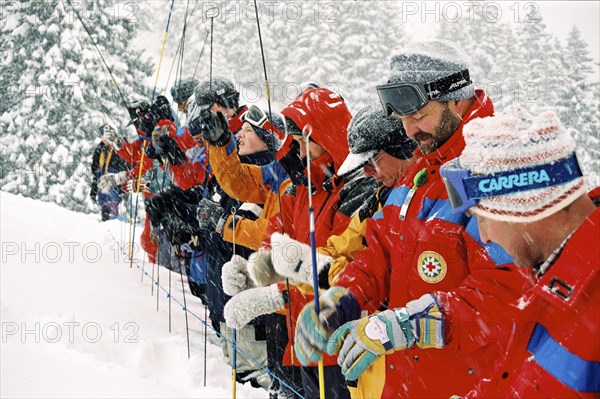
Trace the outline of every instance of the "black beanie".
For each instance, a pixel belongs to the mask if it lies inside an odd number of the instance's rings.
[[[175,103],[180,103],[188,99],[194,94],[194,90],[199,82],[196,78],[187,78],[177,82],[172,86],[170,91],[172,96]]]
[[[253,129],[257,135],[268,147],[269,151],[276,152],[280,144],[279,140],[276,132],[273,136],[270,131],[265,129],[256,127],[252,125]],[[268,119],[271,123],[273,127],[278,129],[281,133],[285,132],[284,122],[282,118],[279,114],[275,113],[271,114],[270,115],[268,111],[264,111]]]
[[[367,163],[375,154],[381,150],[398,159],[407,159],[412,157],[413,153],[417,146],[415,141],[407,137],[401,121],[392,116],[388,117],[384,112],[379,104],[374,103],[367,106],[358,111],[351,121],[348,128],[348,140],[350,153],[340,168],[337,174],[342,175],[361,167]]]

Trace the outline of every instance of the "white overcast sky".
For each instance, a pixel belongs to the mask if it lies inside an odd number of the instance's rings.
[[[596,63],[600,60],[600,1],[593,0],[590,1],[488,1],[491,5],[487,6],[489,11],[497,5],[503,9],[499,22],[523,23],[523,19],[538,12],[542,16],[548,32],[556,34],[564,45],[567,37],[573,25],[577,25],[581,31],[584,38],[588,43],[590,52]],[[419,38],[434,37],[435,29],[423,29],[423,24],[428,28],[437,25],[436,18],[448,18],[454,22],[466,24],[469,19],[468,4],[477,4],[476,10],[482,10],[484,2],[458,0],[454,1],[437,2],[407,1],[403,2],[404,15],[400,16],[410,28],[409,32],[418,32]],[[460,20],[455,20],[457,10],[461,12]],[[516,21],[517,13],[521,22]],[[597,81],[600,76],[596,76]]]

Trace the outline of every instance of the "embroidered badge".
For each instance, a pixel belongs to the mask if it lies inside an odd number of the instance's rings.
[[[386,350],[391,350],[392,346],[388,336],[385,324],[376,317],[371,317],[368,323],[365,328],[365,333],[368,338],[372,340],[379,340]]]
[[[428,283],[437,283],[443,280],[447,271],[447,265],[445,259],[437,253],[433,251],[425,251],[419,256],[418,263],[418,271],[421,278]]]

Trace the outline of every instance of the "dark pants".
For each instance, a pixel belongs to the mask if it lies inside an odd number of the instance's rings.
[[[303,395],[302,383],[300,367],[291,367],[282,365],[282,361],[287,344],[288,338],[286,320],[286,316],[274,313],[266,316],[266,333],[267,345],[268,367],[273,373],[278,379],[273,378],[270,390],[272,392],[279,392],[281,397],[286,397],[282,393],[288,394],[290,398],[294,392],[277,380],[280,379],[290,386],[297,392]]]
[[[325,398],[350,399],[350,394],[341,370],[339,366],[324,366],[325,390]],[[306,399],[320,399],[318,367],[301,367],[302,382]]]

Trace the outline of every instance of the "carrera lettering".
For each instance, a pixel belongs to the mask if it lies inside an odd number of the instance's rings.
[[[495,178],[484,179],[479,182],[479,191],[486,193],[503,190],[504,189],[511,189],[514,187],[525,187],[537,183],[549,182],[550,180],[548,173],[543,169],[536,171],[525,172],[518,174],[514,174],[506,176],[502,176]]]

